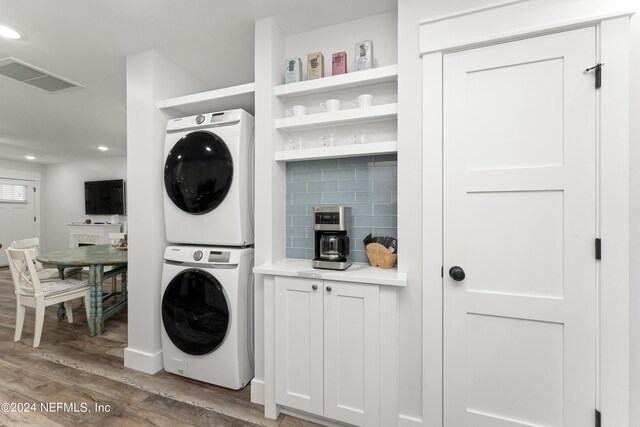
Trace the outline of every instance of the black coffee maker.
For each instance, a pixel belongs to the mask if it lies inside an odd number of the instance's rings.
[[[344,270],[348,268],[351,264],[350,255],[350,240],[348,235],[351,228],[351,208],[343,206],[321,206],[313,208],[313,225],[315,233],[315,255],[312,265],[315,268],[325,269]]]

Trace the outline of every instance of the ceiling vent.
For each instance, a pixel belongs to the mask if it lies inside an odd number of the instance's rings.
[[[0,61],[0,75],[36,88],[49,93],[55,93],[81,87],[83,87],[70,81],[59,77],[21,61],[10,57]]]

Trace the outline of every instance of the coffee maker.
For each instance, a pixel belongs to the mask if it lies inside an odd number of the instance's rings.
[[[325,269],[344,270],[351,266],[350,253],[350,240],[348,235],[351,229],[351,208],[343,206],[320,206],[313,208],[313,226],[315,233],[315,256],[312,263],[313,268]]]

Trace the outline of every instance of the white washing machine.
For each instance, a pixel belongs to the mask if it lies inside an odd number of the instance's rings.
[[[163,364],[166,371],[201,381],[237,390],[243,388],[253,377],[253,248],[226,248],[187,246],[168,246],[165,251],[162,279],[161,299]]]
[[[172,243],[232,246],[243,246],[253,244],[253,216],[254,118],[244,110],[237,109],[168,120],[165,144],[164,187],[164,205],[165,227],[167,240]]]

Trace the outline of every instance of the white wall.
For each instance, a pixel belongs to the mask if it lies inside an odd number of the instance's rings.
[[[355,72],[355,43],[365,40],[372,40],[373,48],[374,68],[397,64],[397,16],[395,12],[381,14],[317,29],[312,31],[291,35],[285,37],[285,58],[298,57],[302,60],[303,68],[303,79],[306,79],[307,71],[307,54],[319,51],[323,52],[325,68],[325,76],[332,76],[332,54],[341,51],[345,51],[347,55],[347,72]],[[284,72],[284,58],[280,69]]]
[[[89,219],[93,221],[109,221],[111,217],[103,215],[85,215],[84,182],[97,180],[126,179],[126,157],[111,158],[88,160],[47,165],[43,168],[41,193],[42,207],[42,224],[41,251],[50,251],[69,248],[69,237],[67,225],[71,222],[79,222]],[[126,221],[126,215],[118,217],[120,222]]]
[[[490,4],[494,4],[496,0],[438,0],[426,2],[421,0],[399,0],[398,13],[398,34],[400,75],[399,80],[399,121],[400,125],[399,140],[404,142],[421,140],[422,95],[422,75],[421,64],[418,54],[418,23],[421,19],[429,18]],[[640,122],[632,119],[640,114],[640,82],[633,77],[630,82],[631,115],[630,144],[630,237],[630,293],[629,297],[630,313],[630,426],[640,426],[640,262],[640,167],[640,147],[638,143],[640,136]],[[601,11],[640,10],[640,0],[611,0],[607,2],[596,0],[557,0],[557,7],[571,11],[576,17],[594,15]],[[640,15],[631,18],[631,74],[640,67]],[[421,148],[419,144],[412,144],[416,160],[420,158]],[[403,178],[404,171],[399,171],[399,186]],[[409,219],[408,215],[403,218],[399,216],[399,223]],[[606,84],[606,70],[603,70],[603,84]],[[415,190],[417,196],[422,190],[418,184]],[[403,162],[402,150],[399,154],[399,162]],[[404,159],[406,164],[411,161]]]
[[[43,166],[39,164],[10,160],[0,159],[0,178],[4,178],[28,180],[39,182],[41,181]]]
[[[160,290],[163,253],[167,243],[164,229],[163,196],[164,139],[167,119],[155,106],[158,100],[200,92],[209,89],[191,75],[155,51],[148,51],[127,57],[127,107],[128,199],[129,267],[128,346],[125,350],[125,366],[153,374],[162,368],[160,309]]]

